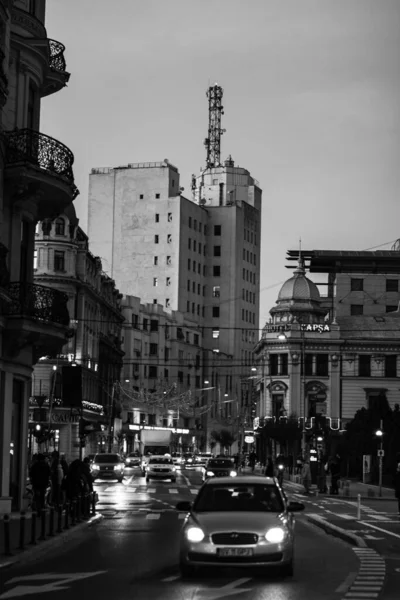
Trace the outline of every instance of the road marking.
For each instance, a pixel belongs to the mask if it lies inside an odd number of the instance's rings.
[[[167,491],[169,491],[169,493],[172,493],[177,494],[178,493],[178,489],[171,488]]]
[[[28,581],[52,580],[52,582],[41,584],[43,585],[19,585],[1,595],[0,598],[13,598],[30,594],[36,594],[46,592],[51,592],[68,589],[73,582],[105,573],[108,571],[95,571],[97,572],[77,573],[48,573],[28,575],[29,576],[15,577],[5,583],[8,585],[19,582]]]
[[[195,594],[192,596],[193,600],[216,600],[223,597],[237,595],[245,592],[252,591],[253,588],[238,588],[237,590],[238,586],[251,580],[251,578],[242,578],[235,581],[229,583],[225,585],[220,588],[210,588],[196,589]]]
[[[386,516],[384,516],[377,514],[371,514],[371,518],[372,517],[377,520],[381,520],[385,521],[387,520]]]
[[[136,492],[136,489],[138,488],[134,488],[131,487],[127,488],[127,491],[130,492]]]
[[[345,598],[352,598],[357,599],[355,598],[364,599],[376,598],[378,597],[378,593],[374,592],[350,592],[346,593]]]
[[[198,489],[190,488],[190,493],[196,495],[197,495],[198,491]]]
[[[129,477],[128,480],[125,480],[125,479],[121,482],[126,486],[128,486],[131,482],[133,480],[134,476],[133,475]]]
[[[180,578],[180,575],[174,575],[167,577],[161,580],[163,582],[170,582],[176,580]]]
[[[149,513],[146,515],[146,519],[151,520],[156,520],[160,519],[160,513]]]
[[[149,493],[155,493],[156,491],[156,489],[154,488],[146,488],[146,491]]]
[[[371,527],[376,530],[386,534],[390,535],[399,539],[400,539],[400,535],[395,533],[381,528],[370,523],[369,524],[361,521],[358,521],[362,524]]]

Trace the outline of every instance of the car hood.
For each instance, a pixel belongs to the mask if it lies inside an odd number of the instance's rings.
[[[189,522],[195,523],[202,528],[205,533],[221,532],[225,531],[246,532],[254,532],[266,530],[272,527],[284,526],[286,518],[284,513],[254,512],[205,512],[203,513],[195,513],[189,517]]]

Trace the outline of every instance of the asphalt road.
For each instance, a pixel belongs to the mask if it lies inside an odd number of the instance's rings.
[[[246,569],[203,571],[191,581],[181,580],[178,567],[178,538],[182,520],[173,507],[179,500],[193,498],[200,484],[200,472],[193,470],[182,472],[175,485],[165,482],[145,483],[139,472],[127,472],[124,484],[106,482],[95,485],[100,495],[99,510],[106,516],[101,523],[88,531],[81,543],[69,549],[67,545],[56,554],[48,555],[25,566],[14,566],[0,572],[0,600],[28,596],[33,600],[45,599],[72,600],[85,597],[118,600],[199,600],[237,597],[243,600],[341,600],[357,575],[360,565],[356,552],[348,544],[330,536],[306,522],[306,514],[296,517],[296,556],[294,577],[284,579],[272,573],[266,577]]]

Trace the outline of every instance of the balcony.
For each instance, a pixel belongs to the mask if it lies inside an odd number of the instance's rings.
[[[46,96],[61,90],[68,83],[70,76],[66,69],[66,62],[64,56],[65,46],[59,42],[51,39],[47,40],[49,54],[48,69],[45,76],[41,93],[43,98]]]
[[[47,217],[52,218],[63,212],[79,193],[75,185],[72,167],[74,160],[73,153],[63,144],[55,139],[31,129],[22,129],[5,132],[6,146],[5,169],[5,181],[14,202],[18,204],[19,208],[28,206],[34,213],[36,220],[42,220]]]
[[[5,354],[11,357],[17,355],[24,347],[32,345],[37,358],[46,354],[59,353],[66,342],[66,336],[69,323],[69,315],[67,306],[68,296],[59,290],[25,282],[12,282],[5,286],[8,301],[0,300],[1,313],[6,320],[3,336]]]

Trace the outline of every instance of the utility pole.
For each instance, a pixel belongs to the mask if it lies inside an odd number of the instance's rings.
[[[108,447],[108,451],[110,454],[112,450],[113,434],[113,426],[112,422],[113,418],[114,396],[115,390],[115,383],[113,380],[112,386],[111,399],[109,415],[109,426]]]

